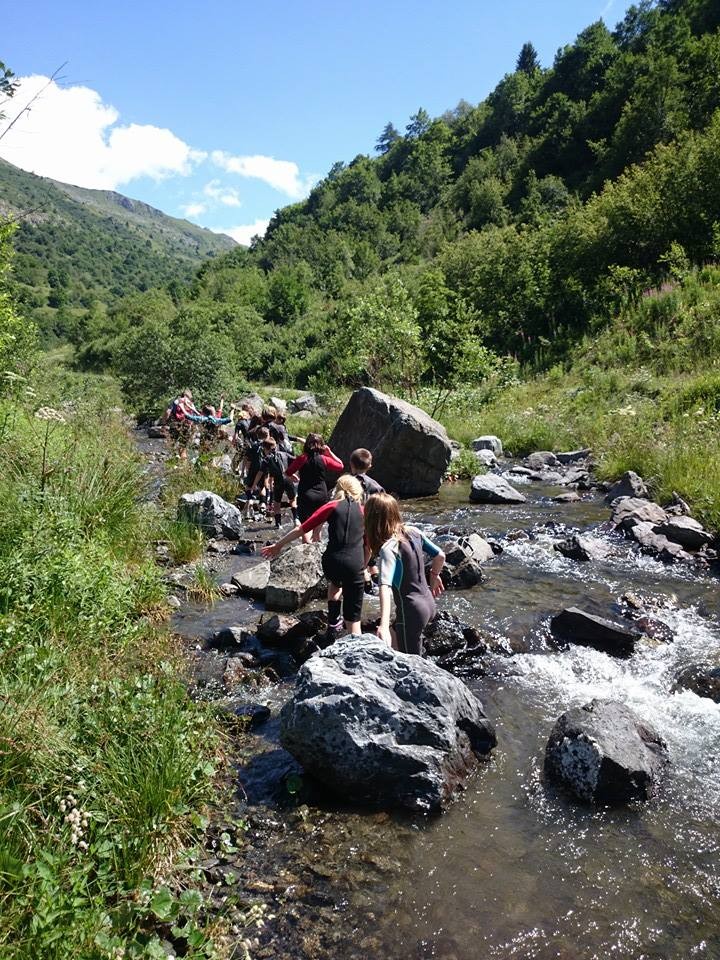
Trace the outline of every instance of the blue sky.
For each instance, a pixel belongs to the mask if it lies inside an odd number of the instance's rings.
[[[207,0],[203,3],[184,0],[130,0],[122,4],[108,0],[33,0],[32,11],[17,2],[4,12],[2,60],[25,80],[12,109],[43,88],[42,79],[64,62],[62,85],[44,88],[32,109],[0,143],[0,155],[26,169],[85,186],[110,187],[211,228],[230,230],[241,240],[263,224],[277,208],[302,197],[314,179],[325,174],[333,162],[371,151],[378,134],[388,119],[401,129],[420,105],[436,116],[463,98],[475,104],[512,68],[523,41],[533,41],[544,65],[551,64],[555,51],[601,15],[612,26],[623,15],[623,0],[543,0],[539,2],[468,0],[370,0],[366,2]]]

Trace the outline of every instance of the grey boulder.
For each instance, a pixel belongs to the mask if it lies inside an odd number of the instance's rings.
[[[569,710],[558,719],[549,738],[545,755],[545,770],[547,775],[561,784],[582,801],[603,804],[614,804],[651,799],[655,795],[660,777],[669,761],[665,743],[650,726],[642,722],[630,708],[616,701],[595,699],[583,706]]]
[[[553,635],[564,641],[593,647],[612,654],[623,655],[631,653],[636,643],[643,636],[640,632],[627,625],[599,617],[575,607],[565,609],[550,620],[550,628]]]
[[[627,532],[635,525],[642,522],[653,524],[663,523],[667,518],[665,510],[655,503],[644,498],[630,497],[624,497],[616,499],[612,506],[612,523],[616,526]]]
[[[326,587],[321,560],[326,545],[319,543],[296,543],[270,562],[270,573],[265,592],[265,604],[268,610],[280,612],[292,612],[309,601],[320,597],[325,593]]]
[[[456,537],[449,535],[440,536],[436,538],[437,544],[443,549],[447,564],[456,565],[467,559],[473,559],[480,563],[494,559],[494,553],[491,544],[475,532],[467,536]]]
[[[269,561],[262,561],[246,568],[234,575],[231,579],[232,584],[237,587],[238,591],[242,596],[254,599],[264,600],[269,579],[271,566]]]
[[[633,471],[626,471],[609,489],[605,498],[608,503],[612,503],[617,498],[623,497],[648,498],[648,490],[644,482],[640,476]]]
[[[713,541],[712,535],[705,530],[699,522],[688,516],[682,515],[678,516],[672,516],[655,527],[655,532],[665,537],[672,542],[678,544],[688,550],[699,550]]]
[[[474,451],[480,464],[489,468],[493,468],[497,466],[497,459],[495,454],[492,450],[484,449]]]
[[[554,544],[554,549],[567,558],[583,562],[604,559],[609,553],[608,547],[601,541],[576,534],[564,540]]]
[[[577,450],[564,452],[558,452],[556,456],[559,463],[564,465],[583,461],[589,458],[592,452],[590,448],[585,448]]]
[[[526,497],[512,486],[505,478],[496,475],[486,474],[473,477],[470,493],[470,501],[474,503],[499,504],[517,504],[526,502]]]
[[[288,405],[289,411],[295,413],[302,412],[313,413],[317,413],[319,409],[316,398],[313,394],[307,394],[290,401]]]
[[[243,532],[243,519],[240,510],[217,495],[207,490],[181,495],[178,506],[178,518],[199,526],[207,535],[215,537],[224,537],[228,539],[239,539]]]
[[[370,450],[375,460],[371,474],[385,489],[402,497],[430,496],[437,493],[451,458],[451,444],[444,427],[419,408],[408,403],[370,388],[363,388],[353,393],[339,419],[330,439],[330,447],[347,465],[351,452],[359,446]]]
[[[538,451],[530,454],[527,458],[525,462],[530,469],[534,471],[539,471],[546,467],[557,466],[559,462],[555,454],[549,451]]]
[[[367,635],[342,640],[308,660],[299,671],[293,696],[281,714],[281,743],[308,772],[348,801],[366,800],[428,813],[441,810],[496,743],[495,731],[474,694],[459,679],[420,657],[397,652],[375,637]]]
[[[503,457],[503,448],[501,440],[497,436],[491,435],[486,435],[477,438],[472,441],[472,449],[476,452],[483,450],[489,450],[494,453],[496,457]]]

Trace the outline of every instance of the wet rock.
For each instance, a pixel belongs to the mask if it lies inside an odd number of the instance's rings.
[[[672,562],[680,560],[692,560],[691,556],[678,543],[674,543],[664,536],[656,532],[658,526],[645,522],[633,524],[628,533],[640,546],[643,551],[652,555],[664,562]]]
[[[255,661],[251,654],[241,654],[228,660],[224,671],[223,680],[224,686],[227,691],[231,692],[238,686],[245,683],[248,677],[248,671],[255,665]]]
[[[446,590],[460,590],[469,589],[486,581],[486,577],[480,563],[472,558],[468,558],[455,565],[446,564],[441,572],[441,579]]]
[[[236,596],[239,592],[237,585],[233,583],[221,583],[218,588],[219,592],[225,597],[229,597]]]
[[[313,599],[321,597],[327,589],[321,563],[321,558],[326,545],[319,543],[296,543],[271,561],[269,578],[265,592],[265,603],[268,610],[280,612],[291,612]]]
[[[530,478],[534,472],[528,468],[520,465],[516,465],[511,468],[509,472],[517,476],[526,477]]]
[[[483,450],[489,450],[493,452],[496,457],[503,457],[503,448],[501,440],[497,436],[491,435],[485,435],[472,440],[472,449],[476,452]]]
[[[313,414],[318,413],[319,407],[316,399],[313,394],[306,394],[288,402],[288,410],[293,413],[306,412]]]
[[[564,465],[578,462],[586,460],[590,457],[592,452],[590,448],[585,448],[577,450],[565,452],[557,452],[556,457],[558,462]]]
[[[476,457],[481,464],[490,469],[496,467],[498,462],[494,453],[490,450],[482,450],[475,451]]]
[[[229,626],[223,628],[215,633],[207,643],[207,648],[227,652],[235,652],[245,648],[248,636],[247,632],[240,626]]]
[[[630,708],[616,701],[595,699],[589,703],[566,712],[557,721],[548,741],[545,757],[545,770],[548,776],[560,783],[582,801],[612,804],[646,800],[655,796],[660,777],[669,761],[665,743],[650,726],[642,722]]]
[[[243,596],[253,599],[263,600],[270,577],[271,563],[264,560],[239,572],[232,577],[232,583],[238,588],[238,592]]]
[[[675,636],[671,628],[664,622],[646,614],[642,614],[633,618],[636,627],[647,637],[659,643],[669,643],[674,642]]]
[[[295,617],[281,614],[275,614],[260,621],[257,627],[256,632],[258,638],[267,643],[280,643],[285,638],[286,634],[302,622]]]
[[[525,460],[526,465],[533,471],[540,471],[547,467],[558,465],[559,461],[555,454],[549,451],[537,451],[529,455]]]
[[[254,729],[269,719],[271,715],[271,711],[269,707],[265,705],[249,702],[236,705],[232,709],[232,714],[239,719],[246,722],[251,729]]]
[[[476,476],[472,481],[470,493],[470,501],[474,503],[501,504],[517,504],[526,502],[526,497],[512,486],[507,480],[500,476],[489,474]]]
[[[147,434],[149,438],[154,439],[165,439],[167,435],[167,431],[165,426],[161,425],[151,425],[147,430]]]
[[[586,469],[578,467],[571,467],[564,472],[563,481],[566,486],[576,486],[582,489],[589,489],[591,485],[590,475]]]
[[[519,529],[509,531],[506,535],[506,540],[511,543],[529,541],[531,538],[529,532]]]
[[[281,742],[300,762],[306,771],[347,799],[364,799],[426,812],[441,810],[475,767],[479,758],[489,755],[496,742],[494,729],[483,713],[481,704],[461,681],[422,658],[393,651],[379,639],[368,636],[340,640],[300,668],[293,697],[282,710]]]
[[[603,559],[608,555],[609,549],[605,544],[597,540],[577,534],[554,544],[554,549],[569,559],[584,562]]]
[[[672,542],[680,545],[688,550],[698,550],[712,542],[713,538],[702,526],[699,522],[687,516],[674,516],[659,524],[655,528],[655,532],[665,537]]]
[[[658,505],[646,499],[633,497],[622,497],[613,502],[611,519],[613,524],[627,532],[635,525],[639,523],[659,524],[664,522],[667,518],[666,512]]]
[[[612,654],[625,655],[632,652],[636,643],[643,636],[640,632],[627,625],[599,617],[575,607],[565,609],[550,620],[550,628],[553,635],[564,641],[591,646]]]
[[[558,472],[550,470],[543,470],[541,471],[534,471],[530,473],[529,478],[531,481],[544,483],[548,485],[562,486],[565,482],[565,478]]]
[[[170,595],[167,600],[168,606],[174,609],[179,609],[182,604],[180,599],[176,596]]]
[[[605,498],[608,503],[612,503],[616,498],[627,497],[646,499],[648,498],[648,490],[644,482],[640,476],[633,471],[626,471],[619,480],[610,486]]]
[[[559,503],[571,503],[578,502],[582,499],[575,491],[568,491],[552,497],[552,501]]]
[[[374,457],[373,477],[388,490],[404,497],[427,496],[437,493],[450,461],[451,445],[444,427],[419,408],[408,403],[370,388],[363,388],[353,393],[339,419],[330,439],[330,445],[336,454],[347,463],[352,450],[358,447],[364,447],[370,450]]]
[[[436,538],[436,542],[442,549],[446,558],[446,562],[452,565],[456,565],[467,559],[472,559],[480,563],[494,559],[494,554],[492,546],[478,534],[473,533],[467,536],[455,537],[442,535]]]
[[[238,540],[243,531],[243,522],[240,510],[217,495],[209,491],[203,490],[181,496],[178,505],[178,518],[197,525],[209,536]]]
[[[699,696],[711,699],[720,704],[720,666],[715,666],[708,664],[694,664],[684,669],[677,677],[674,689],[678,690],[685,689],[690,690]]]
[[[690,516],[692,512],[688,503],[674,490],[670,504],[665,508],[668,514],[678,516]]]

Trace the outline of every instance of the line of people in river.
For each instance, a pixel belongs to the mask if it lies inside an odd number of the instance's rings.
[[[231,416],[223,419],[223,398],[218,407],[195,408],[188,390],[168,410],[168,424],[179,423],[174,433],[187,448],[188,424],[214,430],[235,420],[232,444],[235,448],[234,467],[246,489],[239,501],[247,513],[252,503],[263,505],[280,529],[284,504],[290,509],[294,527],[279,540],[261,551],[266,558],[274,558],[288,545],[297,540],[319,542],[323,528],[327,527],[327,545],[321,561],[328,584],[328,643],[345,631],[360,635],[364,595],[379,592],[380,608],[379,636],[401,652],[422,653],[422,632],[435,612],[435,599],[444,589],[440,575],[445,561],[443,551],[417,528],[403,522],[398,503],[369,473],[374,463],[370,451],[360,447],[351,453],[347,474],[343,463],[316,432],[304,438],[288,435],[284,414],[268,404],[259,412],[248,402],[230,410]],[[303,443],[302,453],[295,457],[293,442]],[[390,623],[394,603],[396,621]]]

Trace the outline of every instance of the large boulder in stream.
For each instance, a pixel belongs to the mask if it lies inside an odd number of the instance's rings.
[[[667,521],[667,512],[657,504],[644,498],[634,497],[623,497],[616,499],[612,506],[612,523],[626,532],[630,531],[632,527],[639,523],[659,524]]]
[[[327,588],[323,573],[321,559],[326,545],[321,543],[296,543],[271,561],[269,577],[265,592],[265,605],[269,611],[290,612],[294,611],[309,601],[323,596]]]
[[[304,664],[298,674],[294,695],[282,710],[281,742],[305,770],[348,801],[366,800],[423,812],[437,812],[445,806],[456,789],[462,786],[481,758],[486,757],[497,743],[494,728],[483,712],[482,705],[463,682],[421,657],[396,652],[376,637],[367,635],[342,639]]]
[[[582,562],[587,562],[606,558],[609,552],[609,547],[600,540],[579,534],[574,534],[564,540],[554,543],[554,549],[567,558]]]
[[[632,653],[636,643],[642,636],[641,632],[628,625],[609,620],[571,606],[550,620],[550,629],[554,636],[564,641],[594,647],[608,653],[622,656]]]
[[[421,497],[436,494],[450,462],[452,449],[444,427],[418,407],[370,388],[362,388],[352,394],[336,425],[329,442],[334,452],[347,464],[353,450],[362,447],[369,449],[375,459],[371,474],[385,489],[403,497]]]
[[[657,733],[624,704],[615,701],[594,699],[589,703],[569,710],[558,719],[549,738],[545,755],[545,770],[547,775],[557,781],[582,801],[613,804],[650,799],[655,795],[660,777],[669,760],[665,743]]]
[[[526,502],[526,497],[512,486],[504,477],[492,474],[485,474],[473,477],[470,493],[470,501],[474,503],[497,504],[517,504]]]
[[[703,547],[713,542],[713,536],[705,530],[699,522],[688,516],[678,515],[680,516],[671,516],[666,520],[656,526],[655,532],[665,537],[672,542],[678,544],[687,550],[699,550]]]
[[[208,535],[214,537],[222,537],[236,540],[240,538],[243,532],[243,519],[240,510],[217,495],[207,490],[181,495],[178,505],[178,519],[198,526]]]
[[[485,581],[482,564],[494,559],[495,555],[491,545],[477,534],[473,533],[467,536],[454,537],[450,535],[444,535],[437,538],[437,542],[445,554],[446,562],[441,573],[442,582],[446,589],[451,590],[469,589]]]

